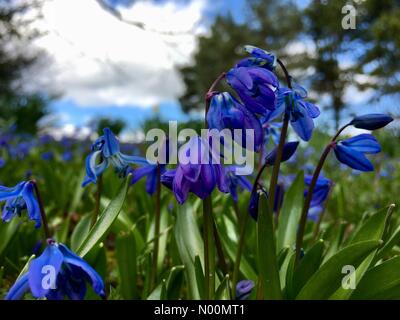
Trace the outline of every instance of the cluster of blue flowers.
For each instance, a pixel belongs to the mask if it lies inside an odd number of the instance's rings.
[[[250,54],[225,74],[225,79],[232,89],[234,93],[210,91],[206,98],[209,106],[206,118],[209,129],[226,130],[245,130],[249,129],[254,131],[254,144],[250,151],[258,152],[263,151],[270,137],[277,146],[282,141],[281,149],[275,146],[262,160],[262,166],[274,166],[277,161],[282,162],[289,160],[296,152],[300,141],[285,142],[280,137],[283,119],[289,123],[296,134],[302,141],[310,141],[314,128],[314,119],[320,115],[319,108],[307,100],[307,93],[305,89],[296,84],[292,86],[290,77],[287,88],[281,85],[275,72],[276,65],[283,65],[273,54],[252,46],[246,46],[244,50]],[[247,177],[236,175],[236,165],[225,166],[212,160],[221,156],[213,153],[208,141],[197,136],[193,137],[180,151],[187,155],[197,148],[197,163],[180,163],[172,170],[164,164],[151,164],[145,159],[139,156],[129,155],[122,151],[119,141],[109,128],[105,128],[102,135],[93,143],[90,154],[86,157],[86,174],[82,186],[95,183],[108,167],[112,166],[118,176],[123,177],[129,173],[133,175],[131,185],[146,177],[146,191],[151,195],[157,190],[157,184],[161,183],[172,190],[179,204],[185,203],[190,192],[202,199],[208,197],[216,187],[223,193],[230,193],[233,201],[238,202],[238,189],[251,191],[249,207],[249,213],[256,220],[258,215],[259,192],[266,193],[263,187],[256,182],[253,186]],[[90,283],[95,293],[101,297],[105,297],[104,283],[95,270],[63,244],[49,239],[47,247],[39,257],[31,261],[27,272],[19,277],[8,293],[5,299],[19,299],[29,290],[35,298],[60,299],[84,299],[86,292],[86,283]],[[35,228],[41,227],[43,214],[34,181],[24,181],[11,188],[0,186],[0,201],[5,201],[1,219],[7,222],[26,210],[29,219],[35,221]],[[350,138],[337,141],[339,133],[328,146],[327,153],[332,149],[338,161],[354,169],[362,171],[373,171],[373,165],[364,154],[379,153],[381,149],[375,137],[370,134],[363,134]],[[311,196],[309,218],[316,220],[323,208],[333,185],[332,181],[325,177],[306,175],[304,182],[304,198]],[[344,127],[351,126],[368,130],[374,130],[384,127],[393,120],[390,116],[379,114],[369,114],[356,117]],[[279,184],[275,192],[274,209],[279,212],[287,185],[292,183],[292,178],[287,176],[286,183]],[[255,285],[249,281],[242,281],[236,287],[237,299],[246,299]],[[53,282],[48,286],[43,286],[43,267],[52,266],[55,276]],[[16,151],[16,157],[29,151],[29,145],[20,145]],[[234,142],[245,148],[250,148],[244,136]],[[44,153],[41,158],[47,160],[52,158],[52,153]],[[65,161],[70,160],[69,148],[66,144]],[[0,146],[8,147],[7,138],[0,141]],[[132,170],[131,164],[140,166]],[[46,144],[45,138],[40,142]]]

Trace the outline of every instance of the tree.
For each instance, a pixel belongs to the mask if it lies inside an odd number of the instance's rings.
[[[24,90],[21,80],[24,72],[32,66],[36,61],[39,55],[30,53],[26,50],[20,49],[27,47],[30,40],[37,35],[34,30],[27,32],[29,21],[22,21],[19,17],[38,4],[34,2],[28,2],[21,4],[11,0],[4,0],[0,6],[0,110],[0,119],[14,122],[15,126],[17,132],[32,133],[36,133],[38,121],[47,114],[47,106],[50,99],[45,93],[29,93]]]
[[[249,14],[245,23],[241,24],[236,23],[230,15],[217,17],[210,31],[210,35],[200,37],[197,51],[194,57],[192,65],[180,67],[180,71],[186,86],[186,92],[180,99],[181,104],[184,111],[197,110],[204,108],[204,95],[215,78],[222,72],[227,71],[239,61],[244,56],[241,49],[244,45],[251,44],[265,48],[285,59],[290,57],[284,50],[286,44],[296,39],[301,30],[302,26],[298,8],[290,1],[262,0],[250,0],[249,5]],[[297,56],[298,61],[291,59],[288,63],[294,65],[302,59]]]

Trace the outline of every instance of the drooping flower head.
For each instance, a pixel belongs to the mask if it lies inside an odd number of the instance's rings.
[[[96,140],[92,146],[92,150],[86,159],[86,176],[81,186],[85,186],[90,183],[96,183],[98,178],[108,167],[111,164],[119,175],[123,177],[126,176],[130,164],[147,164],[147,162],[144,158],[136,156],[130,156],[122,153],[120,150],[119,142],[109,128],[105,128],[103,131],[104,134]]]
[[[197,136],[193,136],[179,151],[179,163],[176,169],[166,171],[161,177],[161,181],[164,185],[173,190],[178,203],[183,204],[186,200],[190,191],[202,199],[206,198],[214,189],[216,185],[221,192],[229,192],[224,173],[224,169],[222,165],[215,161],[215,157],[210,150],[207,142]]]
[[[32,260],[26,273],[19,278],[6,295],[5,300],[19,300],[29,289],[35,298],[46,298],[52,300],[62,300],[66,297],[72,300],[83,300],[86,294],[86,282],[90,283],[95,293],[103,298],[105,297],[104,284],[102,279],[94,269],[85,261],[74,253],[63,244],[49,240],[48,245],[40,257]]]
[[[17,215],[20,216],[25,209],[27,212],[29,219],[35,221],[35,227],[38,228],[41,226],[41,218],[39,205],[35,196],[34,191],[33,182],[29,181],[24,181],[11,188],[0,186],[0,201],[6,201],[2,213],[2,221],[8,222]]]
[[[253,151],[259,151],[263,143],[263,134],[261,124],[257,117],[252,112],[248,110],[228,92],[221,92],[213,95],[207,115],[207,121],[210,129],[216,129],[220,131],[225,129],[229,129],[235,141],[244,148],[248,148],[251,146],[247,143],[249,136],[247,130],[252,130],[254,138],[254,142],[251,147]],[[235,129],[240,129],[242,133],[241,135],[235,135]]]
[[[291,126],[301,139],[305,141],[310,141],[314,127],[314,123],[313,119],[318,117],[320,114],[319,108],[313,104],[304,100],[307,96],[307,93],[305,89],[295,84],[294,89],[285,88],[283,87],[278,89],[278,96],[275,110],[271,112],[266,116],[265,121],[270,121],[276,118],[285,112],[288,114]]]
[[[275,65],[276,58],[272,55],[265,51],[255,47],[248,46],[244,49],[249,52],[253,57],[242,60],[226,74],[226,79],[228,83],[237,93],[242,101],[248,109],[255,113],[263,115],[267,112],[275,109],[276,95],[276,91],[279,86],[278,80],[275,74],[271,71]]]
[[[375,170],[372,164],[364,154],[373,154],[381,152],[381,147],[374,136],[370,134],[361,134],[351,138],[339,141],[333,145],[333,148],[337,159],[342,163],[354,169],[366,172]]]
[[[363,115],[355,117],[350,123],[350,125],[352,125],[357,128],[369,130],[376,130],[384,127],[394,120],[391,116],[384,114],[365,114],[367,115]]]

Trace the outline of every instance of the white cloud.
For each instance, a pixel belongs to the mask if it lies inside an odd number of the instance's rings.
[[[170,2],[158,5],[148,1],[136,1],[132,7],[120,9],[124,19],[139,21],[146,24],[147,30],[142,29],[122,22],[101,8],[95,0],[49,0],[44,2],[43,11],[43,19],[37,21],[36,26],[47,34],[36,41],[36,45],[48,52],[49,58],[40,64],[40,71],[35,72],[35,83],[61,93],[65,99],[69,99],[83,106],[118,106],[131,105],[150,107],[164,101],[174,100],[183,92],[184,87],[175,66],[182,63],[188,62],[196,47],[195,34],[203,31],[200,25],[205,0],[194,0],[185,6]],[[175,35],[168,34],[174,31]]]

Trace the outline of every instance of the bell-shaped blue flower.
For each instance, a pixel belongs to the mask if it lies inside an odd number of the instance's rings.
[[[237,189],[252,191],[252,185],[248,179],[245,176],[241,175],[237,175],[236,172],[237,166],[231,165],[233,166],[229,166],[225,167],[225,171],[227,178],[227,182],[229,189],[229,191],[231,195],[234,202],[238,202],[238,196]]]
[[[254,287],[255,286],[253,281],[249,280],[241,280],[243,281],[239,281],[236,286],[236,300],[246,300],[250,295]]]
[[[116,172],[122,177],[126,176],[130,164],[147,164],[146,159],[136,156],[131,156],[121,153],[119,142],[109,128],[105,128],[103,131],[104,134],[96,140],[92,146],[92,150],[86,159],[86,176],[81,186],[85,186],[90,183],[96,183],[98,175],[99,176],[107,169],[110,164],[114,167]]]
[[[21,216],[22,211],[26,209],[29,219],[35,221],[35,227],[38,228],[41,226],[41,218],[39,205],[35,196],[34,191],[33,182],[29,181],[24,181],[11,188],[0,186],[0,201],[6,201],[5,205],[2,212],[2,221],[8,222],[17,215]]]
[[[135,184],[136,183],[141,179],[145,177],[146,177],[146,192],[151,195],[153,195],[156,190],[157,186],[157,164],[148,164],[131,171],[132,175],[131,185]],[[160,164],[160,173],[162,174],[166,171],[165,166]]]
[[[367,115],[363,115],[355,117],[350,123],[350,125],[352,125],[357,128],[369,130],[374,130],[382,128],[389,124],[394,119],[390,116],[385,114],[365,114]]]
[[[74,253],[63,244],[49,240],[49,244],[42,254],[37,258],[32,260],[26,273],[20,277],[10,289],[5,298],[7,300],[20,300],[29,289],[35,298],[46,298],[52,300],[61,300],[67,297],[73,300],[80,300],[84,299],[86,292],[86,282],[90,283],[95,293],[103,298],[105,297],[104,284],[102,279],[92,267],[80,257]]]
[[[258,66],[245,66],[237,65],[228,72],[226,76],[226,79],[229,85],[235,90],[246,107],[252,112],[263,115],[270,111],[275,109],[276,97],[276,91],[279,86],[278,80],[275,74],[269,70]]]
[[[380,152],[381,148],[375,137],[370,134],[361,134],[351,138],[340,141],[334,144],[333,147],[336,157],[340,162],[354,169],[366,172],[375,170],[372,164],[364,154],[375,154]]]
[[[240,145],[245,148],[249,147],[247,143],[248,137],[245,130],[252,130],[254,135],[254,140],[252,148],[252,151],[259,151],[263,143],[263,132],[260,121],[258,119],[253,113],[248,110],[228,92],[224,92],[222,93],[218,93],[213,95],[207,115],[207,121],[210,129],[216,129],[220,131],[225,129],[229,129],[235,141]],[[237,136],[233,133],[236,128],[242,130],[242,134]]]
[[[299,144],[299,141],[294,141],[292,142],[288,142],[284,144],[281,160],[281,162],[284,162],[288,160],[293,156],[296,151]],[[278,147],[275,147],[266,157],[265,162],[267,165],[271,166],[275,163],[278,151]]]
[[[294,130],[303,141],[310,141],[314,127],[314,123],[313,119],[318,117],[320,114],[319,108],[313,104],[303,100],[307,97],[307,93],[305,89],[296,85],[293,90],[286,88],[279,88],[277,101],[275,110],[267,114],[265,120],[268,122],[276,118],[285,112],[289,115],[290,124]]]
[[[225,193],[229,192],[226,180],[223,166],[216,161],[213,161],[215,158],[206,142],[199,137],[192,137],[189,142],[182,147],[179,153],[191,157],[187,163],[182,163],[181,159],[176,169],[166,171],[161,178],[161,182],[166,186],[172,189],[179,204],[181,204],[185,202],[190,191],[202,199],[206,198],[214,189],[216,185],[220,191]]]

